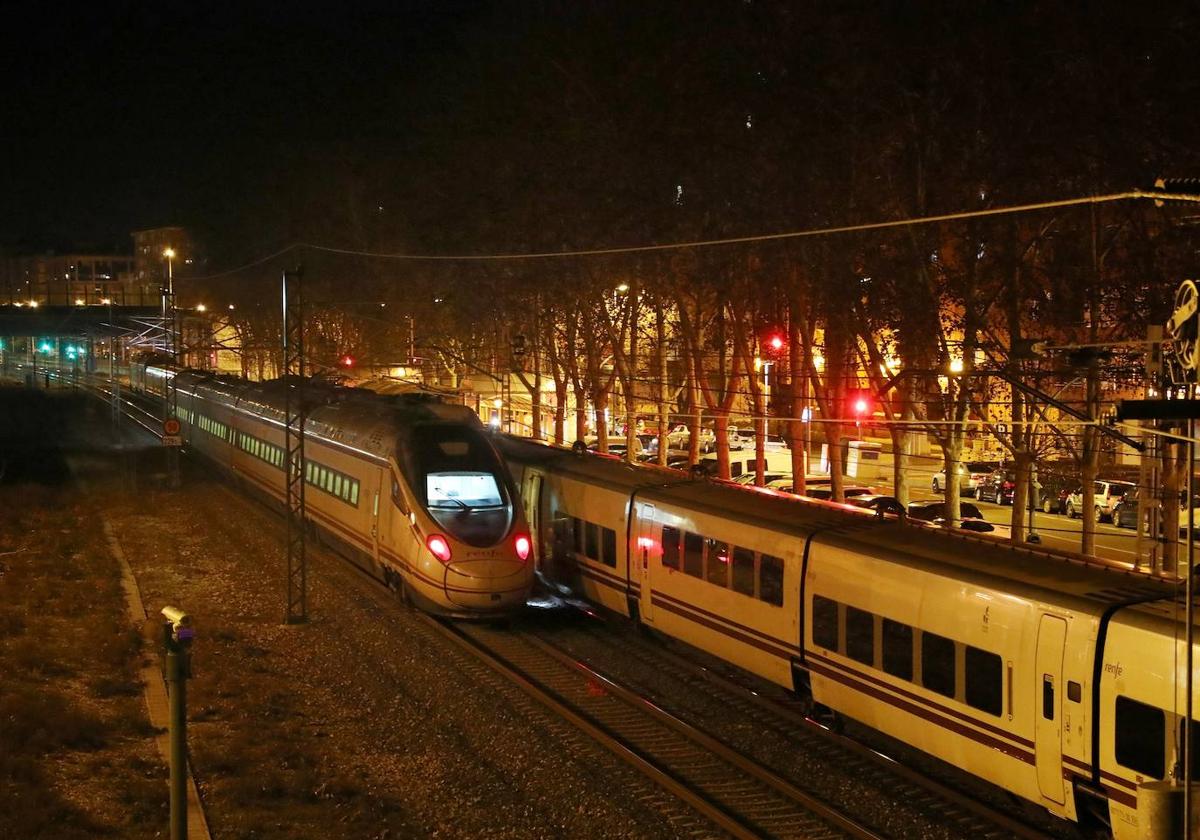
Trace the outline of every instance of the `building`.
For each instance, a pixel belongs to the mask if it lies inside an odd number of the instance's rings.
[[[148,296],[133,286],[134,261],[130,256],[106,254],[48,254],[32,256],[12,257],[0,261],[0,291],[2,302],[11,304],[66,305],[87,305],[105,303],[136,305],[153,305],[157,300],[157,285]]]
[[[168,269],[168,260],[165,253],[169,250],[175,255],[169,260],[174,278],[187,278],[197,263],[197,248],[186,228],[173,226],[133,231],[133,283],[139,287],[153,287],[156,291],[165,285]]]

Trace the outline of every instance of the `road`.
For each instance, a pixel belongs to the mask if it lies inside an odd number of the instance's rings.
[[[1038,510],[1034,517],[1034,526],[1045,547],[1076,552],[1080,551],[1082,519],[1071,519],[1064,515],[1044,513]],[[1137,555],[1137,536],[1133,529],[1117,527],[1111,524],[1100,522],[1096,528],[1095,554],[1103,558],[1132,564]],[[987,521],[1007,527],[1011,523],[1012,507],[979,501],[968,497],[963,499],[976,505]],[[914,498],[939,498],[928,491],[913,492]],[[1144,538],[1142,544],[1143,558],[1150,547],[1149,538]],[[1200,549],[1196,549],[1193,556],[1200,557]]]

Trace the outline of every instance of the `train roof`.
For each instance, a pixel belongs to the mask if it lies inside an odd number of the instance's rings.
[[[1017,544],[988,535],[903,522],[852,506],[798,497],[773,490],[706,479],[692,479],[677,470],[636,465],[591,453],[584,455],[519,439],[506,438],[502,449],[523,462],[553,464],[556,470],[596,483],[661,504],[678,504],[714,516],[728,516],[744,523],[805,538],[816,532],[823,532],[823,542],[852,548],[866,544],[896,558],[970,571],[975,576],[1015,581],[1030,587],[1050,590],[1102,604],[1160,601],[1146,610],[1164,610],[1176,594],[1174,582],[1117,563],[1058,550]]]
[[[306,432],[385,459],[395,453],[397,432],[404,427],[434,423],[459,423],[482,428],[477,415],[467,407],[443,402],[435,395],[416,393],[384,395],[365,389],[347,387],[326,381],[291,377],[255,383],[238,377],[185,369],[176,375],[177,386],[280,423],[285,422],[287,388],[302,384],[306,417]]]

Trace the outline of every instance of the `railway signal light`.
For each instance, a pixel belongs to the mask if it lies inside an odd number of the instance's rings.
[[[781,332],[773,331],[764,336],[763,345],[766,353],[773,356],[777,356],[785,350],[787,343],[785,336]]]
[[[341,364],[346,367],[353,367],[355,359],[350,355],[344,355],[340,360]]]
[[[848,399],[848,405],[851,415],[860,426],[865,421],[870,419],[874,412],[874,402],[871,393],[867,391],[860,390],[851,392]]]

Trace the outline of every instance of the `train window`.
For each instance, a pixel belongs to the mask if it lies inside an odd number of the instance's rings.
[[[707,539],[707,557],[706,580],[712,584],[727,588],[729,584],[730,547],[728,543],[719,540]]]
[[[921,638],[922,672],[921,682],[924,687],[948,697],[955,697],[955,645],[953,641],[932,633],[922,632]]]
[[[700,535],[684,531],[683,571],[687,574],[699,578],[703,577],[703,550],[704,540]]]
[[[333,476],[332,487],[332,491],[334,495],[340,496],[342,489],[342,477],[336,474]]]
[[[602,528],[602,561],[606,566],[615,567],[617,562],[616,553],[616,533],[613,529],[607,528]]]
[[[731,478],[737,478],[743,474],[743,464],[739,461],[731,462]]]
[[[575,553],[580,555],[584,554],[584,525],[583,521],[576,517],[572,517],[573,549]]]
[[[762,553],[760,560],[760,577],[759,596],[760,600],[776,606],[783,606],[783,588],[784,566],[783,559]]]
[[[846,655],[852,659],[867,665],[874,665],[874,614],[847,605],[846,612]]]
[[[755,593],[755,559],[753,551],[736,546],[733,553],[732,564],[732,588],[736,592],[753,597]]]
[[[599,561],[600,559],[599,536],[599,527],[596,523],[585,522],[585,553],[588,558]]]
[[[965,678],[965,702],[972,707],[1000,717],[1003,712],[1003,674],[1002,661],[999,655],[966,645],[964,666]]]
[[[356,480],[351,482],[350,503],[355,506],[358,506],[360,483]]]
[[[1044,673],[1042,679],[1042,715],[1045,720],[1055,720],[1055,698],[1054,679],[1052,675]]]
[[[1165,762],[1165,714],[1163,710],[1147,705],[1123,696],[1117,696],[1115,706],[1115,726],[1114,749],[1117,763],[1138,773],[1158,779],[1163,779]]]
[[[910,625],[884,618],[882,622],[882,666],[884,671],[892,676],[911,681],[913,677],[913,630]]]
[[[680,569],[680,531],[675,528],[664,526],[662,530],[662,566],[675,569]]]
[[[1080,683],[1075,681],[1068,681],[1068,699],[1077,703],[1081,701],[1082,692]]]
[[[1190,736],[1191,744],[1189,754],[1191,756],[1192,772],[1192,778],[1197,778],[1198,768],[1200,768],[1200,728],[1200,723],[1193,719],[1190,729]],[[1176,744],[1182,745],[1184,736],[1183,729],[1184,718],[1181,716],[1178,723],[1179,731]],[[1180,759],[1182,762],[1182,755]]]
[[[839,650],[838,635],[838,607],[837,602],[823,597],[814,595],[812,602],[812,640],[816,646],[835,651]]]
[[[399,484],[394,474],[391,478],[391,494],[392,500],[396,507],[404,513],[408,514],[408,509],[402,496]]]

